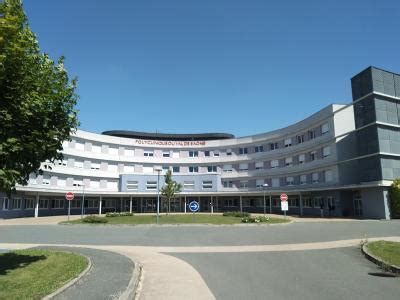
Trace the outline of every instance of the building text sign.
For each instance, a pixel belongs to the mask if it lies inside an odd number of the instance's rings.
[[[190,146],[202,146],[206,145],[206,142],[204,141],[173,141],[153,140],[147,140],[137,139],[134,141],[138,144],[143,145],[148,145],[167,146],[181,146],[185,147]]]

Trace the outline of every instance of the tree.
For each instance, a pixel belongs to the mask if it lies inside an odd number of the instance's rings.
[[[161,192],[162,196],[166,198],[168,202],[168,212],[170,212],[170,200],[174,198],[177,193],[181,192],[182,186],[181,184],[176,182],[177,181],[172,180],[172,174],[171,170],[168,170],[165,175],[165,183],[161,190]]]
[[[400,179],[395,179],[390,187],[389,192],[390,207],[391,213],[391,218],[400,218]]]
[[[64,66],[64,57],[59,58],[56,64],[47,54],[41,53],[36,36],[31,30],[20,0],[6,0],[0,4],[0,190],[9,193],[14,189],[16,184],[26,185],[31,173],[40,173],[40,164],[47,160],[52,162],[57,159],[62,159],[62,141],[69,140],[70,134],[74,132],[79,123],[77,119],[77,112],[74,108],[79,97],[75,94],[77,79],[70,80]]]

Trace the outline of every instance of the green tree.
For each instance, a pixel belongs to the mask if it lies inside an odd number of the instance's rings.
[[[36,36],[31,30],[20,0],[6,0],[0,4],[0,190],[9,193],[14,189],[16,184],[26,184],[30,174],[39,172],[41,162],[62,159],[62,143],[69,138],[79,124],[77,117],[77,112],[74,108],[79,97],[75,94],[77,79],[70,80],[64,66],[64,57],[59,58],[56,63],[46,54],[41,53]]]
[[[394,180],[389,190],[390,207],[391,213],[391,218],[400,218],[400,179],[395,179],[397,180]]]
[[[172,179],[172,174],[171,170],[168,170],[165,175],[165,183],[161,190],[161,193],[164,198],[168,201],[168,212],[170,212],[170,201],[175,198],[176,194],[181,192],[182,186],[180,183],[178,183]]]

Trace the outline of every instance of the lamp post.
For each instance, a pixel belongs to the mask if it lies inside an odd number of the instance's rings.
[[[157,173],[157,214],[156,221],[157,219],[157,224],[159,224],[159,217],[160,203],[159,198],[160,194],[159,183],[160,171],[161,173],[162,169],[163,168],[157,167],[154,169]]]
[[[86,184],[82,183],[82,197],[81,212],[81,220],[83,217],[84,213],[84,209],[85,193],[85,185]]]
[[[266,188],[267,188],[270,186],[266,183],[265,183],[262,185],[264,193],[263,203],[264,213],[264,218],[266,215]]]

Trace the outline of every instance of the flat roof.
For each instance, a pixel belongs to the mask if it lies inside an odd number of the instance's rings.
[[[101,133],[104,135],[113,136],[117,137],[128,138],[140,139],[151,140],[157,140],[180,141],[203,141],[216,140],[231,139],[236,137],[232,134],[224,133],[208,133],[186,134],[180,134],[158,133],[150,133],[133,131],[121,130],[112,130],[110,131],[105,131]]]

